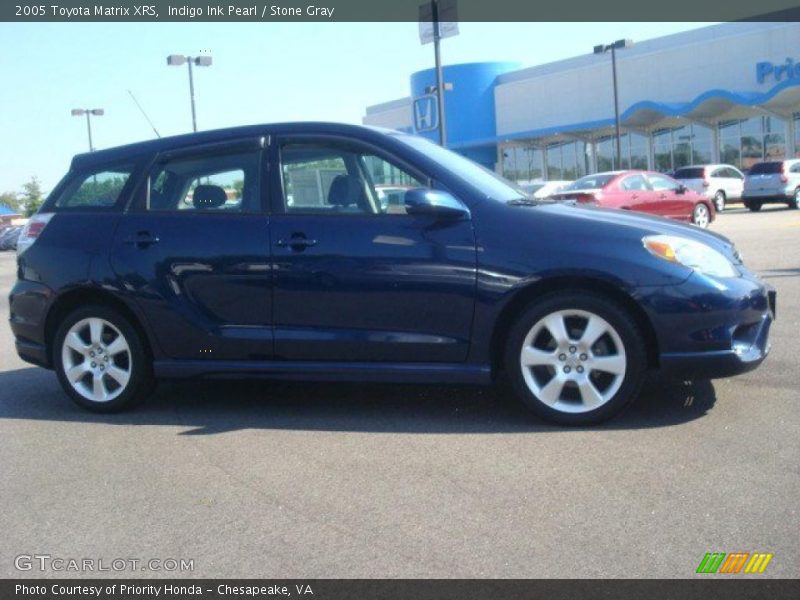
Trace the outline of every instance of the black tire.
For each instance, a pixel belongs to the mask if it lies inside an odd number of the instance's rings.
[[[715,195],[713,200],[715,207],[717,213],[721,213],[725,210],[726,200],[726,196],[723,190],[718,190]]]
[[[794,192],[793,197],[789,201],[787,206],[791,209],[798,209],[798,205],[800,204],[800,186]]]
[[[52,361],[61,386],[74,402],[80,406],[94,412],[103,413],[114,413],[132,407],[151,394],[155,386],[151,360],[137,331],[127,319],[117,311],[109,307],[101,305],[91,305],[75,310],[67,315],[57,329],[52,348]],[[62,354],[64,350],[64,341],[73,326],[86,319],[100,319],[112,325],[124,338],[129,349],[123,355],[124,368],[128,369],[129,377],[125,386],[120,386],[111,393],[118,393],[114,398],[104,401],[95,401],[82,395],[68,379]],[[105,335],[114,335],[112,328],[104,328]],[[91,359],[84,355],[83,361],[96,360],[101,364],[99,358]],[[104,387],[108,387],[108,379],[104,379]],[[87,373],[87,377],[93,381],[91,373]],[[80,357],[80,352],[74,354]],[[112,356],[112,362],[117,359]]]
[[[504,353],[504,363],[505,374],[517,398],[533,412],[544,419],[558,424],[576,426],[599,423],[615,416],[634,400],[639,392],[647,367],[645,342],[637,324],[624,308],[606,297],[588,292],[577,290],[549,294],[529,306],[517,319],[510,329]],[[597,408],[581,412],[566,412],[550,406],[538,398],[526,382],[520,358],[524,343],[528,334],[539,321],[553,312],[575,310],[591,313],[604,319],[615,331],[624,346],[626,369],[618,389],[606,402]],[[560,394],[564,394],[563,387]]]
[[[762,203],[759,201],[750,201],[746,203],[747,208],[752,212],[756,212],[760,211],[762,207]]]

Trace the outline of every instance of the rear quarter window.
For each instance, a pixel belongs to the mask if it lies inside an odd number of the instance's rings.
[[[58,210],[81,209],[113,209],[120,203],[123,190],[130,180],[134,169],[134,165],[124,165],[111,168],[104,168],[93,171],[78,172],[67,176],[64,183],[60,186],[55,197],[49,204],[48,208]]]

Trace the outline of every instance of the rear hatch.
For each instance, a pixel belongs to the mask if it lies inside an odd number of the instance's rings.
[[[744,185],[744,190],[750,195],[760,195],[767,196],[782,193],[786,185],[787,179],[783,171],[783,163],[779,161],[757,163],[749,170],[745,178]]]
[[[705,176],[705,167],[685,167],[677,170],[674,175],[673,178],[680,181],[686,187],[700,194],[704,194],[708,187],[709,183]]]

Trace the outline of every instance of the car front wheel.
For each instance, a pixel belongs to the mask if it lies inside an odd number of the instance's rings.
[[[710,213],[708,207],[704,204],[700,203],[695,206],[693,211],[692,218],[692,222],[697,226],[701,228],[707,228],[710,222]]]
[[[800,186],[794,192],[793,196],[789,202],[788,205],[790,209],[798,209],[798,206],[800,206]]]
[[[124,316],[109,307],[97,305],[75,310],[66,317],[57,330],[53,347],[53,363],[61,385],[70,397],[80,406],[96,412],[116,412],[128,407],[142,399],[152,390],[153,384],[152,368],[145,352],[140,336]]]
[[[583,292],[570,292],[548,296],[530,307],[511,328],[505,355],[505,367],[515,393],[527,407],[543,418],[560,424],[582,425],[600,422],[618,414],[638,393],[646,367],[644,342],[635,322],[619,305],[603,297]]]
[[[716,192],[714,198],[714,202],[717,213],[724,211],[726,202],[726,198],[725,193],[721,190]]]

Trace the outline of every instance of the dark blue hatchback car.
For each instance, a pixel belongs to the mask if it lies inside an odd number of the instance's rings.
[[[95,411],[117,411],[148,395],[159,378],[251,376],[292,379],[489,383],[504,374],[521,401],[544,418],[571,425],[596,422],[614,415],[636,396],[646,369],[683,377],[713,378],[737,374],[756,367],[768,353],[768,334],[775,312],[775,294],[747,269],[729,240],[694,227],[626,212],[533,202],[517,187],[462,157],[421,138],[397,132],[337,124],[299,123],[235,128],[150,141],[76,156],[69,171],[21,236],[17,283],[10,296],[11,324],[21,358],[55,370],[66,392],[80,405]],[[403,188],[402,201],[380,202],[376,185]]]

